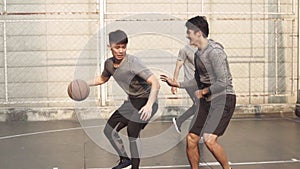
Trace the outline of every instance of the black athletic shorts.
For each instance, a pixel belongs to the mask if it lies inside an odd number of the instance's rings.
[[[122,124],[122,127],[128,126],[129,124],[129,128],[136,128],[138,131],[140,127],[142,129],[148,124],[149,120],[145,121],[140,119],[141,118],[141,114],[138,114],[138,111],[147,103],[148,99],[146,98],[139,98],[135,99],[131,99],[124,101],[124,102],[111,116],[108,120],[107,124],[111,127],[114,128],[120,123]],[[155,102],[152,107],[152,112],[151,119],[157,111],[158,109],[158,104],[159,103]]]
[[[200,99],[200,104],[198,114],[194,116],[193,120],[192,120],[189,133],[193,133],[197,135],[203,135],[203,133],[214,134],[218,136],[219,136],[223,135],[229,123],[235,109],[236,101],[236,96],[234,95],[229,94],[227,95],[222,95],[215,98],[210,101],[205,100],[207,99]]]

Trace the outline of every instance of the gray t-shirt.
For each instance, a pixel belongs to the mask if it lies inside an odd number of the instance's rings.
[[[178,58],[177,59],[178,61],[182,61],[184,62],[183,66],[184,70],[184,80],[189,80],[194,78],[195,70],[194,61],[194,57],[195,53],[197,50],[198,49],[189,45],[187,45],[181,49],[180,50],[178,54]]]
[[[105,64],[104,69],[102,73],[102,76],[107,77],[113,76],[116,81],[118,84],[127,94],[129,98],[148,98],[150,93],[151,87],[146,81],[153,73],[142,63],[140,59],[132,55],[128,55],[123,59],[125,59],[118,68],[114,68],[113,63],[114,63],[114,59],[113,57],[109,58],[105,61]]]

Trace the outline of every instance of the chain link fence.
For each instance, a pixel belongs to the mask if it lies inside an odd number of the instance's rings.
[[[29,1],[3,0],[0,4],[1,11],[0,26],[0,106],[53,107],[65,107],[72,106],[73,102],[68,97],[66,90],[68,83],[75,78],[81,78],[88,80],[101,72],[103,60],[110,56],[110,52],[106,47],[106,36],[108,32],[117,29],[124,29],[129,35],[128,53],[139,56],[153,71],[157,76],[162,73],[172,75],[175,67],[178,50],[186,44],[184,23],[187,19],[196,15],[207,15],[211,28],[210,38],[223,44],[228,55],[229,60],[239,104],[295,103],[297,93],[298,59],[297,47],[298,21],[297,15],[298,1],[292,0],[271,1],[259,0],[225,0],[221,2],[198,0],[120,0],[37,0]],[[107,105],[114,104],[125,97],[123,93],[112,79],[106,86],[93,88],[88,101]],[[190,100],[183,89],[176,97],[170,93],[170,88],[163,83],[159,98],[168,105],[189,104]],[[184,79],[181,74],[179,79]]]

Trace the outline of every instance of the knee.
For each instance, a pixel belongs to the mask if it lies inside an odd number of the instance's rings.
[[[200,137],[198,135],[191,133],[189,133],[186,138],[187,144],[188,147],[191,148],[196,147],[198,144]]]
[[[213,140],[205,140],[205,144],[209,149],[210,147],[210,149],[214,147],[215,143]]]
[[[130,125],[128,125],[127,130],[127,134],[129,138],[130,139],[134,140],[139,137],[139,136],[141,129],[139,127],[135,127]]]
[[[212,135],[208,136],[204,136],[204,140],[205,144],[209,149],[213,149],[215,146],[216,144],[217,146],[217,137],[213,137]]]

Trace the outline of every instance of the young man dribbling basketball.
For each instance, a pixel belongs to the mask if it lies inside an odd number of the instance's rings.
[[[229,123],[234,111],[236,102],[236,98],[232,83],[232,78],[229,67],[226,53],[225,53],[222,45],[212,40],[208,39],[209,31],[208,23],[205,16],[197,16],[190,19],[186,22],[187,32],[187,37],[190,41],[190,44],[198,47],[198,51],[196,52],[194,61],[195,65],[195,79],[199,89],[194,93],[200,100],[200,105],[198,113],[192,120],[191,127],[186,139],[187,143],[187,155],[192,169],[198,169],[200,159],[198,143],[201,134],[203,136],[205,144],[217,160],[221,165],[223,169],[231,169],[224,149],[218,142],[218,138],[223,135]],[[180,83],[172,80],[168,77],[164,75],[161,75],[161,80],[167,82],[168,85],[178,87],[184,87],[190,85],[187,81]]]
[[[120,157],[120,163],[112,169],[119,169],[127,167],[131,165],[131,169],[139,169],[140,157],[139,136],[141,131],[147,124],[150,119],[156,112],[158,108],[157,97],[160,86],[158,81],[154,75],[137,57],[126,53],[128,40],[126,33],[120,30],[118,30],[109,33],[109,45],[113,56],[105,61],[104,69],[101,76],[97,77],[89,86],[94,86],[103,84],[109,80],[112,75],[116,81],[129,97],[111,116],[108,120],[104,129],[104,133]],[[127,126],[127,134],[129,138],[131,158],[130,159],[125,149],[122,140],[117,132]]]

